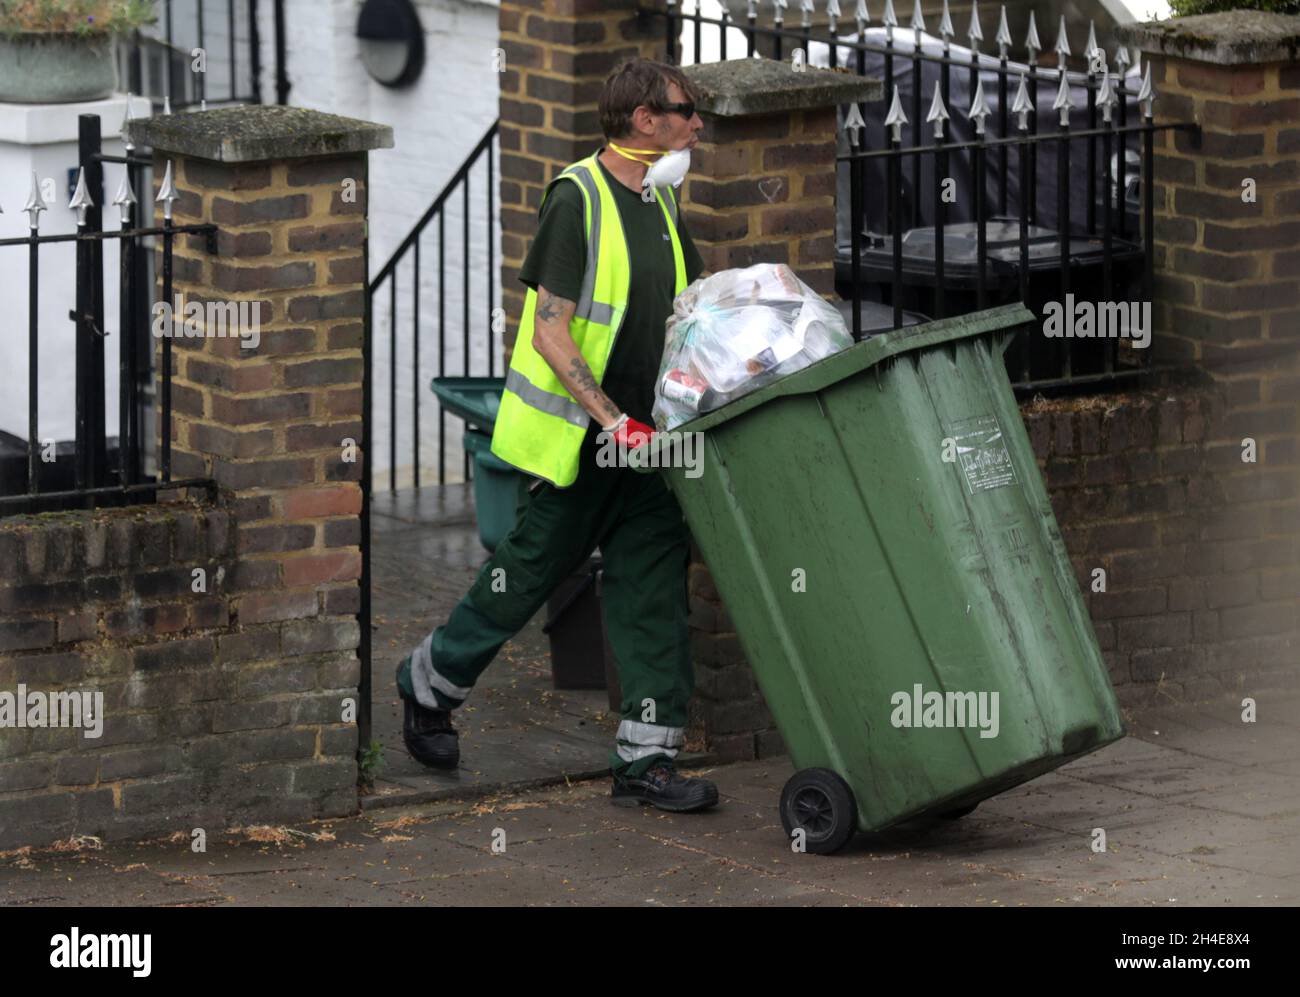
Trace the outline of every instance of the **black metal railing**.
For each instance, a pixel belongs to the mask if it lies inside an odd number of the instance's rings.
[[[1060,126],[1057,134],[1023,134],[1018,137],[945,143],[941,123],[936,125],[938,142],[932,146],[906,147],[896,138],[886,150],[863,151],[836,157],[850,166],[852,191],[861,191],[862,164],[873,159],[885,159],[889,178],[886,189],[891,219],[902,213],[901,162],[906,156],[933,156],[936,173],[941,175],[948,155],[967,152],[973,157],[975,175],[982,179],[991,152],[1000,156],[1014,146],[1020,170],[1027,171],[1032,149],[1045,143],[1067,144],[1073,140],[1101,140],[1105,153],[1102,183],[1111,184],[1110,146],[1123,135],[1140,136],[1144,149],[1143,178],[1151,176],[1154,133],[1165,130],[1195,130],[1195,125],[1179,123],[1157,125],[1148,120],[1145,124],[1071,132],[1068,123]],[[1012,219],[1019,234],[1014,258],[990,259],[987,236],[989,221],[981,182],[975,185],[975,308],[986,308],[994,286],[1013,287],[1019,300],[1034,305],[1029,283],[1035,270],[1056,270],[1056,291],[1048,291],[1055,301],[1066,302],[1072,293],[1072,272],[1079,263],[1070,221],[1071,157],[1058,154],[1058,199],[1056,220],[1054,266],[1036,268],[1030,250],[1029,184],[1020,184],[1018,214]],[[1036,339],[1022,334],[1007,355],[1013,383],[1021,392],[1102,383],[1144,371],[1139,363],[1123,371],[1119,365],[1119,338],[1098,339],[1096,347],[1082,351],[1072,337],[1051,338],[1047,365],[1059,371],[1059,376],[1042,376],[1043,355],[1034,356]],[[943,318],[948,312],[944,274],[947,260],[946,207],[936,185],[933,254],[921,272],[933,274],[933,318]],[[904,227],[895,224],[891,230],[889,280],[892,309],[889,328],[903,327],[903,284],[908,272],[903,260]],[[1112,302],[1117,286],[1111,197],[1102,198],[1100,302]],[[864,337],[859,290],[864,283],[862,227],[855,225],[851,227],[849,272],[854,295],[850,318],[855,341]],[[1143,301],[1152,301],[1154,243],[1145,237],[1140,249],[1140,294]],[[1150,233],[1153,225],[1153,184],[1143,183],[1142,229]],[[1078,353],[1086,352],[1094,369],[1076,370]],[[853,218],[860,218],[860,198],[854,197]]]
[[[149,260],[157,240],[161,240],[162,301],[172,304],[173,243],[178,234],[206,234],[208,252],[215,252],[216,226],[209,224],[175,225],[170,204],[176,197],[169,174],[156,199],[163,204],[162,225],[153,225],[148,197],[142,202],[135,192],[152,189],[145,173],[152,162],[128,145],[123,157],[102,153],[100,117],[88,113],[79,117],[79,178],[69,206],[78,213],[75,233],[40,235],[40,214],[48,208],[35,173],[26,204],[29,234],[0,240],[0,250],[26,246],[28,273],[28,409],[25,469],[6,459],[0,466],[0,515],[151,501],[160,489],[214,488],[209,478],[172,479],[170,448],[171,406],[171,330],[164,328],[160,357],[161,409],[156,474],[146,472],[145,459],[151,449],[143,428],[142,407],[151,373],[153,289]],[[39,373],[42,351],[66,352],[67,344],[61,329],[42,329],[39,321],[41,246],[75,242],[75,308],[69,311],[76,371],[69,400],[76,417],[70,476],[51,441],[43,443],[39,423]],[[105,374],[110,333],[105,320],[104,243],[119,241],[118,325],[119,407],[117,437],[111,439],[106,421]],[[104,164],[122,165],[123,175],[112,203],[119,208],[119,228],[103,229]]]
[[[1039,312],[1046,299],[1072,292],[1071,271],[1086,271],[1090,278],[1075,287],[1079,295],[1108,295],[1138,285],[1146,301],[1151,300],[1153,133],[1168,127],[1193,130],[1193,125],[1128,125],[1155,96],[1148,79],[1139,87],[1124,47],[1110,64],[1089,30],[1085,71],[1069,70],[1070,48],[1063,18],[1054,50],[1056,67],[1039,67],[1042,46],[1032,12],[1028,15],[1020,63],[1010,58],[1013,43],[1004,6],[997,21],[996,56],[980,52],[983,30],[977,5],[972,7],[967,47],[958,46],[946,3],[936,37],[929,34],[918,2],[907,27],[900,26],[892,2],[885,3],[880,27],[870,27],[865,5],[858,4],[844,32],[838,3],[831,0],[821,16],[809,0],[800,5],[800,27],[786,27],[780,7],[760,26],[756,1],[749,0],[745,22],[737,23],[725,8],[718,19],[683,11],[671,0],[666,9],[638,8],[641,18],[662,19],[668,62],[678,61],[684,31],[691,30],[697,60],[706,27],[717,32],[719,58],[728,59],[728,31],[743,32],[746,54],[843,69],[883,80],[886,101],[841,109],[851,152],[836,159],[850,167],[847,179],[841,174],[837,212],[844,235],[837,234],[836,285],[847,300],[855,335],[901,326],[911,314],[919,318],[956,314],[1017,297]],[[1009,371],[1019,391],[1102,383],[1121,377],[1116,343],[1078,365],[1074,348],[1039,338],[1008,352]],[[960,267],[948,257],[956,236],[974,243]],[[989,228],[1019,237],[1015,245],[989,246]],[[891,306],[875,310],[872,330],[863,327],[867,299]],[[1135,191],[1128,173],[1139,158],[1141,183]],[[1059,276],[1050,289],[1041,274],[1053,268]],[[961,190],[959,199],[942,189],[945,181]],[[934,252],[918,252],[916,244],[930,241]],[[948,111],[959,98],[966,113]],[[904,313],[909,300],[918,313]],[[1142,192],[1142,211],[1133,195]]]
[[[125,89],[151,98],[159,109],[179,110],[212,105],[263,102],[261,79],[263,59],[258,0],[162,0],[157,23],[145,31],[136,30],[119,49],[119,74]],[[286,26],[283,0],[269,0],[273,5],[273,44],[275,103],[286,104],[290,85],[287,73]],[[202,49],[206,67],[204,72],[191,71],[194,49]],[[209,88],[208,76],[215,76],[225,85]],[[216,37],[218,44],[210,45],[219,27],[225,35]]]
[[[370,282],[368,287],[371,315],[387,314],[389,345],[387,363],[389,490],[396,491],[399,446],[398,425],[399,274],[409,282],[409,300],[412,400],[409,442],[413,459],[415,488],[421,485],[421,399],[428,386],[422,379],[421,348],[430,311],[436,311],[437,376],[448,375],[449,334],[458,339],[462,356],[461,376],[471,376],[471,342],[477,336],[486,346],[486,377],[496,377],[496,340],[500,324],[493,319],[497,307],[495,245],[497,222],[495,215],[495,142],[499,123],[494,121],[463,163]],[[472,305],[471,270],[472,233],[471,218],[471,173],[480,160],[485,160],[482,228],[486,242],[487,264],[480,305]],[[436,265],[437,283],[431,309],[421,307],[425,292],[422,284],[423,262],[421,244],[430,229],[436,229],[437,251]],[[462,226],[457,254],[448,254],[446,209],[459,192]],[[459,337],[449,326],[446,301],[449,277],[461,283],[461,309]],[[438,483],[446,482],[445,412],[438,407]],[[470,480],[469,455],[464,454],[463,476]],[[369,356],[372,345],[368,337],[366,347]],[[371,442],[376,451],[383,445]]]

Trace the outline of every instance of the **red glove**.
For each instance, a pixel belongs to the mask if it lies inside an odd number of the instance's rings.
[[[622,447],[631,449],[647,444],[652,440],[656,432],[652,427],[631,418],[624,412],[616,422],[609,426],[601,427],[604,431],[613,433],[614,442]]]

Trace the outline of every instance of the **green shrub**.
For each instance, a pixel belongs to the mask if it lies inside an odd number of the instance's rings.
[[[22,33],[96,35],[126,32],[155,21],[152,0],[0,0],[0,33],[9,36]]]
[[[1170,0],[1170,5],[1174,16],[1187,16],[1235,10],[1257,10],[1294,15],[1300,15],[1300,0]]]
[[[373,739],[369,747],[361,749],[359,760],[359,776],[362,786],[369,790],[373,788],[375,778],[384,766],[383,747],[379,741]]]

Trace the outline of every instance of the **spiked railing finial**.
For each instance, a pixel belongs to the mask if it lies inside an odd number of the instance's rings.
[[[979,14],[977,0],[972,0],[971,15],[967,36],[970,43],[970,48],[974,51],[978,51],[979,47],[978,43],[983,40],[983,36],[979,20]]]
[[[967,113],[967,117],[975,121],[976,135],[984,135],[984,118],[991,113],[985,98],[981,80],[977,80],[977,84],[970,108]]]
[[[1102,108],[1103,121],[1108,124],[1112,121],[1112,110],[1118,99],[1111,82],[1109,68],[1103,70],[1101,84],[1097,96],[1097,104]]]
[[[952,23],[948,0],[943,0],[941,19],[938,30],[943,40],[945,51],[948,49],[951,38],[955,37],[955,31]]]
[[[112,203],[119,207],[121,222],[124,229],[127,225],[132,206],[138,202],[130,183],[129,170],[124,170],[121,183]]]
[[[168,160],[160,189],[155,201],[163,204],[164,219],[170,221],[172,217],[172,204],[179,196],[175,189],[172,160]]]
[[[1054,51],[1060,58],[1060,68],[1063,73],[1065,70],[1065,61],[1071,54],[1069,45],[1065,19],[1064,15],[1061,15],[1060,20],[1057,39]]]
[[[84,167],[79,167],[78,178],[69,206],[70,209],[76,210],[78,228],[86,225],[86,212],[94,205],[87,188]]]
[[[1037,30],[1034,12],[1031,9],[1029,17],[1029,22],[1026,40],[1026,47],[1029,51],[1029,61],[1031,65],[1036,62],[1037,53],[1042,50],[1042,45]]]
[[[1012,41],[1007,18],[1006,5],[1001,5],[1000,12],[999,24],[995,40],[999,47],[999,57],[1003,59],[1007,58]]]
[[[32,182],[29,194],[23,210],[29,214],[29,227],[34,231],[39,228],[39,213],[48,209],[40,191],[39,181],[36,172],[32,170]]]
[[[1147,61],[1141,87],[1137,99],[1143,106],[1145,117],[1149,120],[1153,118],[1153,105],[1156,94],[1152,81],[1151,72],[1151,63]]]
[[[934,123],[934,132],[936,139],[942,139],[944,131],[944,122],[949,119],[949,114],[942,97],[939,81],[936,79],[931,104],[926,119],[927,123]]]
[[[1053,104],[1053,109],[1059,111],[1059,121],[1062,126],[1068,126],[1070,112],[1072,108],[1071,95],[1067,78],[1063,69],[1061,70],[1058,92]]]
[[[1018,119],[1018,129],[1023,131],[1028,129],[1028,115],[1035,110],[1028,94],[1026,74],[1021,73],[1019,83],[1012,107],[1012,112],[1016,114]]]
[[[902,126],[908,124],[908,120],[903,110],[898,86],[895,84],[890,106],[884,124],[892,130],[892,138],[895,143],[901,142],[901,132]]]

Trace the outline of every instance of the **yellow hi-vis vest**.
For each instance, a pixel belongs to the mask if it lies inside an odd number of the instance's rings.
[[[577,479],[581,445],[592,418],[571,395],[532,343],[537,292],[529,287],[492,439],[491,452],[507,463],[563,489]],[[629,252],[618,208],[597,159],[603,148],[566,168],[547,185],[542,203],[554,184],[563,181],[576,182],[583,195],[587,254],[581,292],[568,330],[598,383],[602,382],[613,346],[626,314],[630,282]],[[686,288],[684,257],[677,231],[678,206],[673,188],[656,188],[656,197],[668,223],[675,266],[675,297]]]

